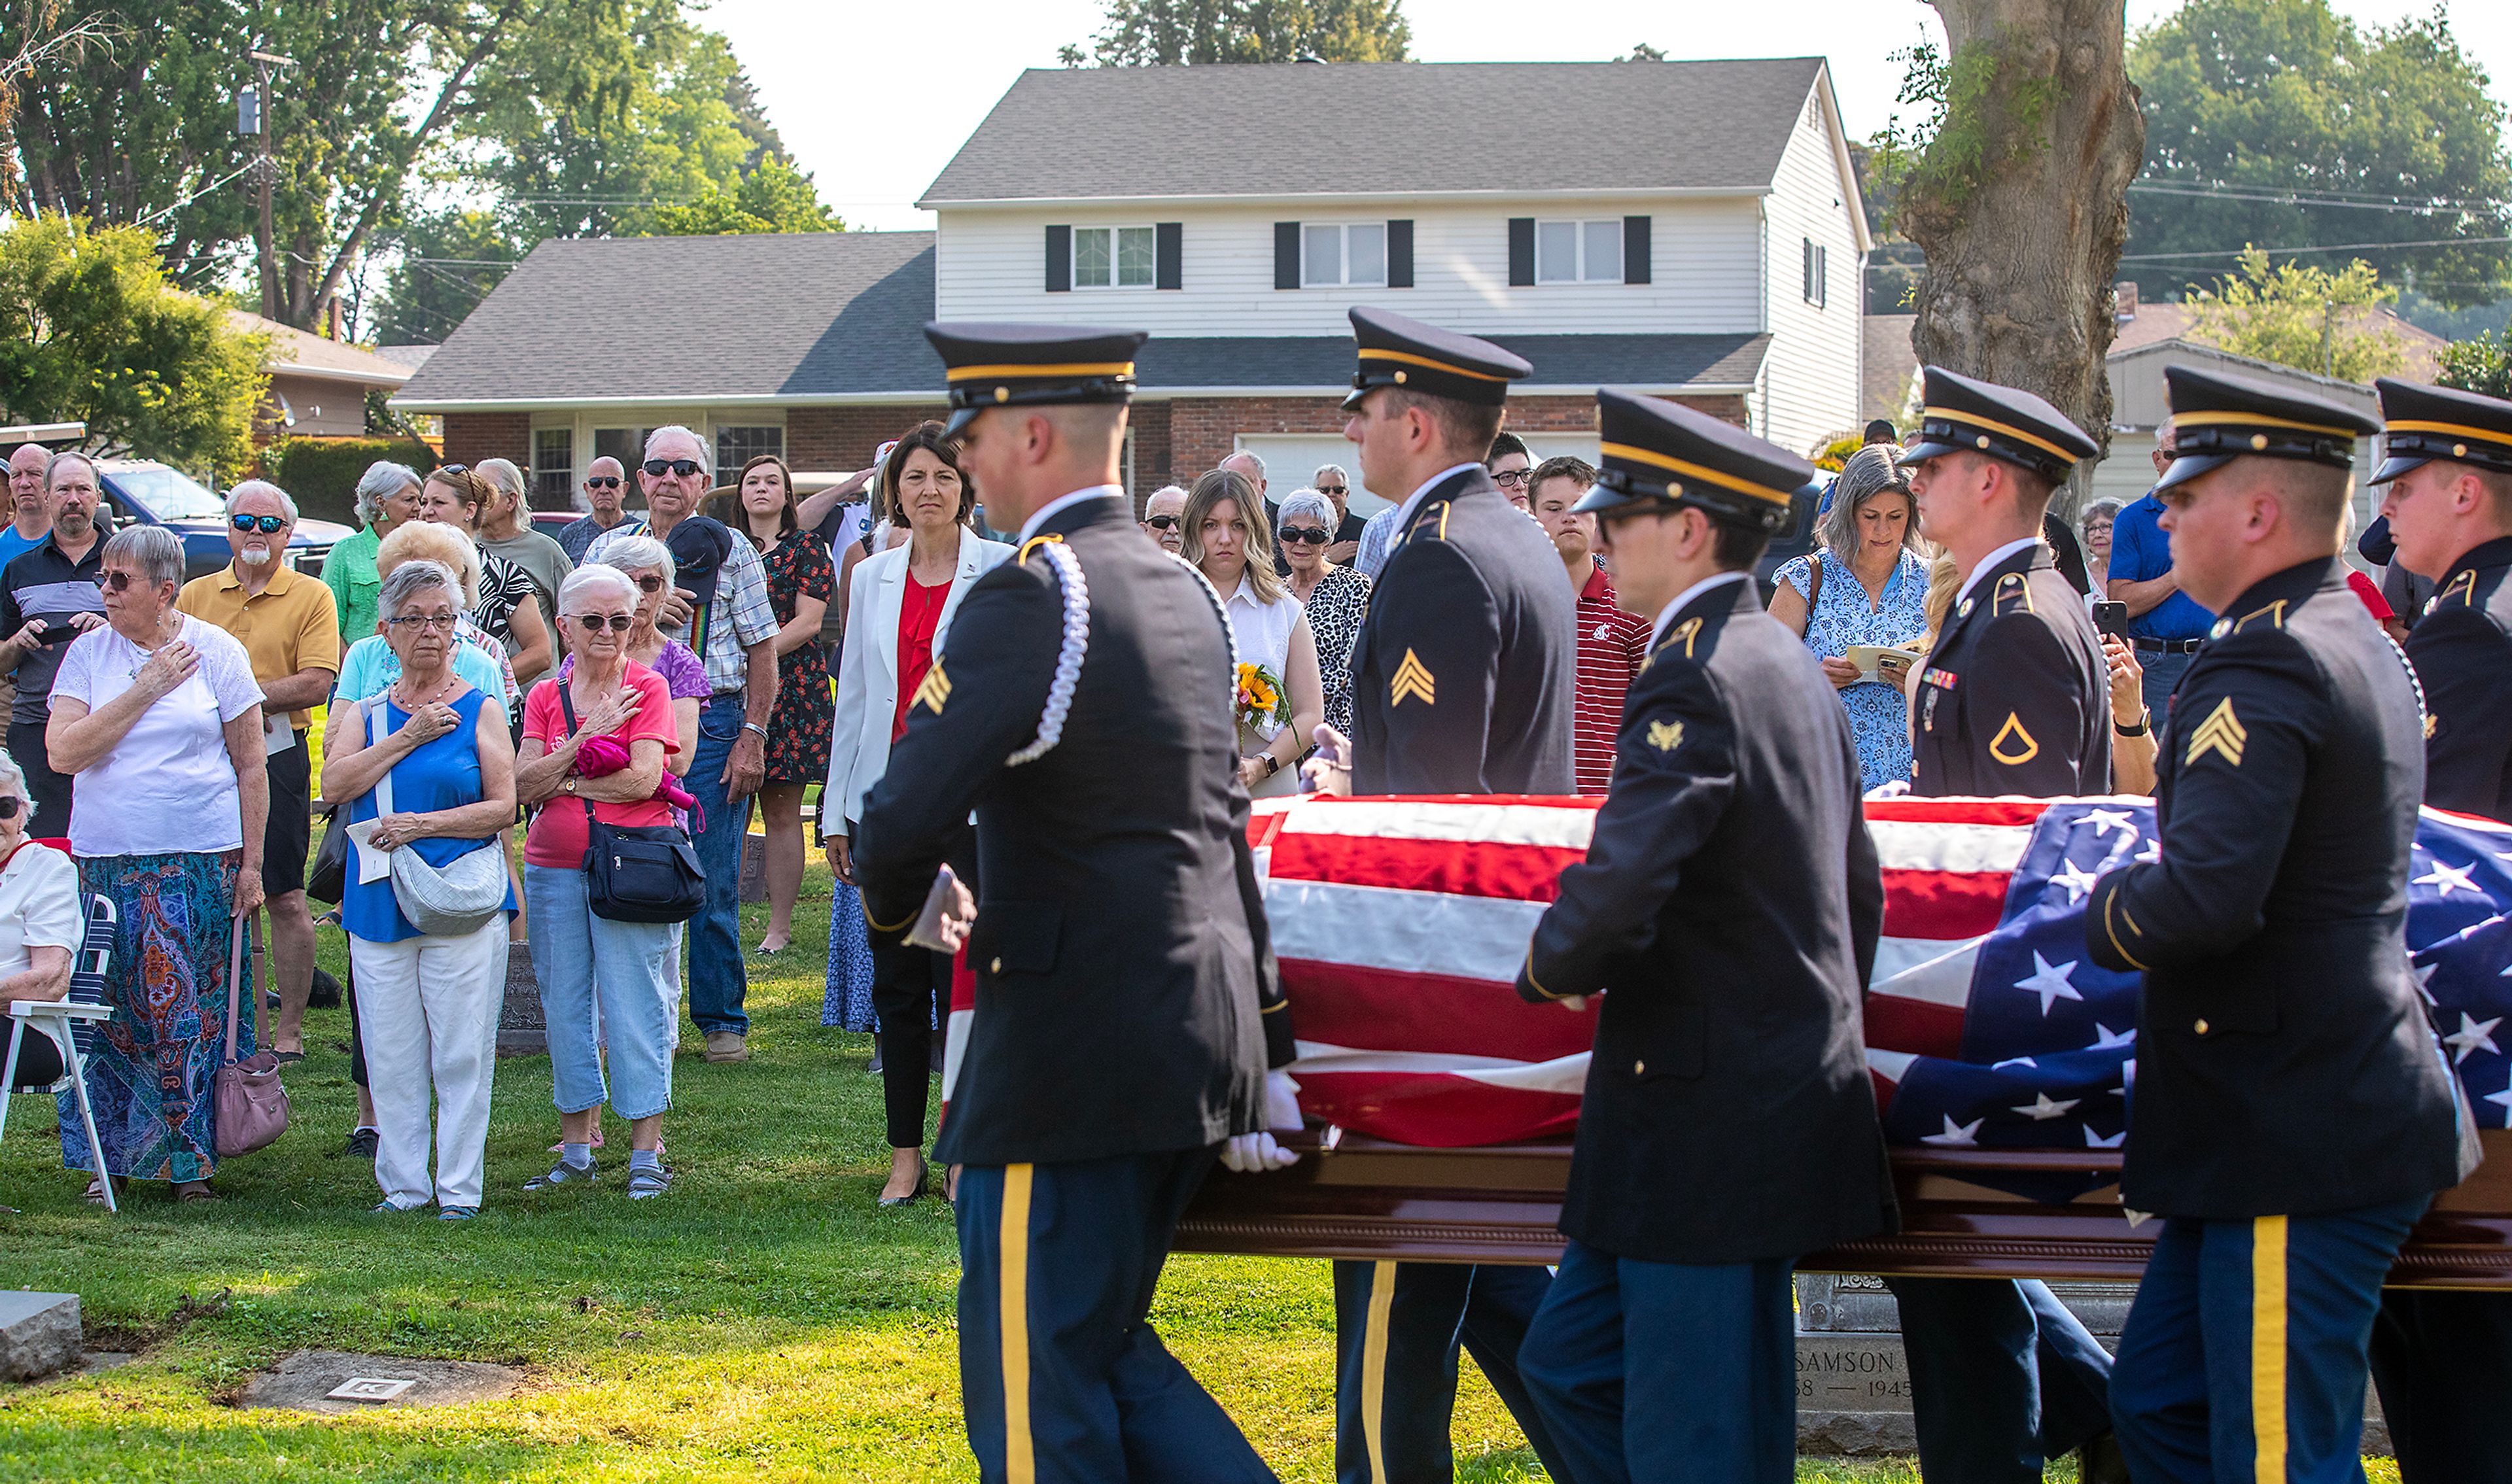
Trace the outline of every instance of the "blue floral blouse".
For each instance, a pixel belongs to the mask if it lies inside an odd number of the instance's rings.
[[[1828,552],[1817,553],[1825,567],[1819,598],[1807,617],[1804,639],[1809,648],[1820,658],[1844,658],[1851,644],[1904,645],[1924,636],[1927,563],[1905,546],[1876,604],[1845,561]],[[1865,790],[1912,777],[1912,748],[1908,732],[1906,700],[1901,688],[1888,683],[1860,682],[1839,691],[1851,722]],[[1782,565],[1775,576],[1805,597],[1811,585],[1810,558],[1800,557]]]

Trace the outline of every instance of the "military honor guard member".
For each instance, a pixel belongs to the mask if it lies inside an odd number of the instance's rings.
[[[2384,419],[2385,458],[2373,480],[2386,488],[2382,507],[2399,565],[2439,584],[2405,644],[2424,691],[2425,803],[2512,823],[2512,403],[2468,392],[2383,379],[2376,383]],[[2405,1484],[2512,1484],[2512,1295],[2392,1289],[2385,1293],[2371,1348],[2371,1368]]]
[[[1752,567],[1814,471],[1805,461],[1721,421],[1668,402],[1600,391],[1601,479],[1576,509],[1594,514],[1622,605],[1655,619],[1650,652],[1625,705],[1612,779],[1585,863],[1569,867],[1536,930],[1516,988],[1528,1000],[1572,1000],[1605,991],[1560,1226],[1570,1242],[1518,1360],[1554,1441],[1581,1484],[1782,1484],[1794,1477],[1796,1386],[1791,1265],[1802,1253],[1894,1230],[1895,1201],[1863,1038],[1863,1003],[1880,928],[1884,889],[1864,816],[1854,740],[1836,692],[1799,640],[1763,611]]]
[[[1924,372],[1922,430],[1904,452],[1923,534],[1945,547],[1967,576],[1924,664],[1913,703],[1914,791],[1922,796],[2096,796],[2110,792],[2111,717],[2106,664],[2085,605],[2040,538],[2052,493],[2098,446],[2064,414],[2037,396],[1929,366]],[[2045,1460],[2082,1449],[2085,1474],[2116,1477],[2116,1459],[2108,1456],[2107,1351],[2040,1280],[1892,1278],[1910,1373],[1920,1461],[1931,1484],[2038,1484]]]
[[[2178,367],[2166,371],[2177,454],[2157,488],[2182,589],[2219,617],[2178,686],[2161,735],[2156,801],[2160,855],[2103,873],[2087,898],[2087,953],[2098,964],[2144,974],[2121,1201],[2165,1220],[2122,1337],[2111,1394],[2121,1448],[2139,1482],[2356,1479],[2368,1352],[2382,1278],[2431,1197],[2475,1165],[2475,1136],[2410,974],[2404,932],[2413,836],[2425,774],[2419,704],[2408,662],[2351,593],[2336,553],[2350,490],[2351,445],[2375,426],[2344,407],[2248,379]]]
[[[966,1432],[988,1484],[1271,1480],[1274,1475],[1146,1322],[1175,1222],[1224,1146],[1235,1166],[1256,1156],[1262,1127],[1281,1124],[1292,1042],[1245,831],[1250,805],[1236,780],[1232,641],[1219,600],[1197,573],[1142,537],[1117,479],[1139,332],[1039,326],[931,325],[925,332],[946,364],[954,432],[993,520],[1019,528],[1020,553],[971,587],[860,821],[854,853],[866,913],[876,932],[900,933],[916,920],[973,807],[983,901],[974,910],[948,890],[939,935],[965,933],[978,1002],[938,1159],[964,1165],[956,1201],[962,1262],[959,1323]]]
[[[1373,308],[1352,310],[1359,365],[1346,406],[1366,483],[1389,495],[1407,490],[1353,659],[1354,709],[1351,787],[1355,794],[1574,794],[1575,601],[1548,537],[1499,491],[1483,463],[1502,419],[1508,382],[1531,373],[1527,362],[1490,343]],[[1517,1347],[1550,1280],[1540,1267],[1338,1262],[1337,1478],[1344,1484],[1446,1484],[1453,1474],[1449,1432],[1461,1342],[1507,1403],[1554,1479],[1569,1478],[1516,1373]]]

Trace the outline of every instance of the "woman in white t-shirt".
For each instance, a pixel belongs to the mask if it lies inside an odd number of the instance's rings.
[[[1276,572],[1272,532],[1253,483],[1235,470],[1213,470],[1196,481],[1181,518],[1182,556],[1200,569],[1223,599],[1241,666],[1262,666],[1287,693],[1290,718],[1239,722],[1240,762],[1238,777],[1253,798],[1295,794],[1300,784],[1297,764],[1323,714],[1323,691],[1315,644],[1301,601],[1285,588]]]
[[[66,996],[72,957],[82,934],[75,868],[66,854],[26,838],[32,807],[21,770],[5,751],[0,751],[0,1006],[14,1000],[56,1001]],[[0,1095],[48,1087],[60,1078],[65,1063],[62,1048],[44,1033],[29,1026],[21,1030],[13,1082]],[[0,1020],[0,1058],[5,1058],[10,1025]],[[63,1118],[74,1127],[80,1126],[74,1107],[63,1111]]]
[[[181,542],[164,527],[141,525],[117,532],[103,547],[100,577],[107,622],[69,644],[52,690],[46,748],[54,768],[74,777],[69,838],[84,891],[109,899],[120,915],[105,986],[113,1029],[85,1062],[88,1092],[105,1140],[106,1178],[168,1180],[184,1202],[215,1199],[206,1183],[215,1166],[214,1085],[225,1043],[231,925],[262,904],[261,854],[268,796],[260,692],[244,646],[227,633],[173,607],[184,566]],[[64,1158],[76,1169],[89,1159],[77,1118],[64,1118]],[[249,1002],[239,1005],[238,1056],[254,1053],[255,1020]]]

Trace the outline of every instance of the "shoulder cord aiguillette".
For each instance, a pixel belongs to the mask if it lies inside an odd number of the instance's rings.
[[[1057,662],[1035,740],[1006,759],[1005,766],[1016,766],[1036,761],[1058,745],[1088,647],[1089,606],[1087,584],[1080,564],[1060,539],[1040,542],[1037,549],[1048,558],[1062,588],[1063,630]]]

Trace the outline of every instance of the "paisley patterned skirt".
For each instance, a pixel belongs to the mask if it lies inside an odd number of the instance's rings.
[[[223,1059],[235,865],[219,854],[172,853],[78,860],[81,891],[112,902],[120,918],[104,996],[115,1014],[101,1026],[85,1063],[85,1085],[97,1118],[110,1175],[185,1183],[209,1178],[215,1169],[215,1079]],[[64,1164],[88,1171],[90,1155],[72,1094],[58,1096]],[[255,1019],[249,1006],[240,1014],[239,1056],[254,1053]]]

